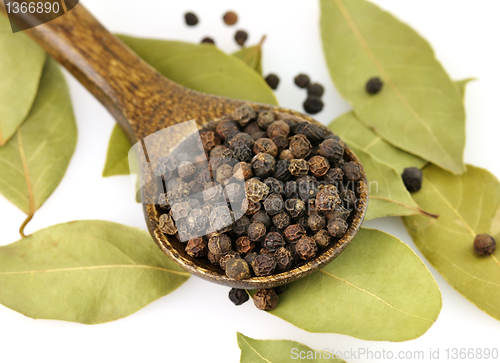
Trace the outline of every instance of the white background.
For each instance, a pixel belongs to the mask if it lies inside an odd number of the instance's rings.
[[[251,301],[237,308],[227,298],[228,288],[212,284],[193,277],[177,290],[129,317],[107,324],[91,326],[55,321],[37,321],[0,306],[0,362],[237,362],[240,355],[236,340],[236,331],[261,339],[292,339],[315,348],[390,350],[396,355],[399,350],[423,350],[428,357],[429,349],[441,348],[441,361],[446,348],[500,348],[500,322],[481,311],[450,287],[440,275],[427,263],[443,293],[443,308],[438,320],[425,335],[413,341],[398,343],[364,341],[343,335],[307,333],[271,315],[256,309]],[[316,118],[326,124],[350,108],[341,98],[330,80],[322,53],[318,26],[319,8],[317,1],[259,0],[237,3],[233,1],[85,0],[85,4],[111,31],[143,36],[199,42],[204,36],[212,36],[223,51],[232,52],[238,49],[233,39],[236,29],[246,29],[250,35],[248,44],[256,44],[265,33],[263,68],[265,73],[276,72],[281,79],[277,95],[282,106],[299,109],[305,97],[304,92],[293,85],[293,77],[300,72],[307,72],[312,79],[326,85],[325,108]],[[500,25],[500,2],[492,0],[375,0],[378,4],[412,26],[431,43],[439,59],[454,80],[472,76],[478,79],[467,87],[467,145],[465,155],[466,162],[486,168],[500,178],[499,110],[500,94],[499,45]],[[62,184],[37,213],[25,232],[32,233],[42,228],[71,220],[98,219],[113,221],[145,229],[141,208],[131,197],[129,183],[126,177],[101,178],[108,141],[114,123],[107,111],[72,77],[68,75],[79,131],[77,149]],[[26,216],[0,196],[1,244],[9,244],[19,239],[17,229]],[[415,246],[397,217],[367,222],[368,227],[380,228],[397,236],[415,250]],[[236,26],[228,27],[221,20],[222,14],[229,9],[235,10],[241,18]],[[185,26],[183,14],[192,9],[201,19],[195,28]]]

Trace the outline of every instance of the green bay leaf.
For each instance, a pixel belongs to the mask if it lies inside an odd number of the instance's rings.
[[[458,91],[464,101],[465,98],[466,90],[466,85],[467,87],[468,83],[475,80],[475,78],[469,78],[458,81],[456,81],[455,84],[458,89]]]
[[[468,165],[466,174],[456,176],[430,164],[424,171],[423,189],[413,195],[418,204],[422,207],[440,215],[436,221],[418,216],[406,217],[403,220],[416,245],[430,262],[454,288],[482,310],[500,321],[500,252],[498,249],[492,256],[478,256],[473,250],[473,241],[477,234],[490,234],[500,242],[500,183],[492,174],[483,169]]]
[[[350,146],[359,158],[365,170],[369,183],[369,202],[365,220],[391,216],[403,216],[419,214],[434,218],[438,217],[422,210],[414,200],[406,188],[402,179],[401,175],[388,165],[360,149],[354,146]]]
[[[252,46],[243,48],[232,54],[236,57],[240,59],[257,72],[262,75],[262,44],[265,39],[265,35],[261,40],[259,44]]]
[[[365,124],[387,141],[400,148],[457,174],[464,173],[463,153],[465,144],[465,111],[458,89],[441,66],[428,43],[409,27],[378,7],[364,0],[321,0],[321,31],[324,51],[331,77],[342,95],[352,104],[354,111]],[[366,80],[378,75],[384,82],[383,90],[376,95],[369,95],[365,90]]]
[[[336,362],[340,363],[345,361],[341,359],[334,359],[334,353],[327,351],[316,351],[303,344],[294,341],[286,340],[261,340],[253,339],[238,332],[237,337],[238,345],[241,351],[240,363],[273,363],[292,362],[296,360],[300,362],[304,361],[316,363],[321,363]],[[304,359],[300,359],[301,355]]]
[[[38,94],[31,110],[26,120],[18,130],[13,138],[4,146],[0,148],[0,193],[31,217],[42,205],[58,186],[65,173],[76,146],[77,136],[77,130],[68,88],[64,76],[54,60],[48,58],[43,71]]]
[[[135,38],[121,35],[119,38],[147,62],[168,78],[184,86],[197,91],[204,92],[221,96],[277,105],[277,101],[275,95],[260,75],[236,57],[226,54],[215,47],[211,46],[181,42]],[[128,152],[131,146],[120,127],[115,125],[109,145],[103,176],[111,176],[128,174]]]
[[[116,320],[132,314],[153,301],[173,291],[188,279],[190,275],[172,262],[155,244],[147,232],[134,228],[114,223],[102,221],[78,221],[49,227],[10,245],[0,247],[0,303],[29,317],[40,319],[49,319],[62,320],[87,324],[97,324]]]
[[[25,34],[21,32],[17,33],[12,33],[11,27],[8,18],[2,15],[0,19],[0,132],[0,146],[5,145],[27,117],[37,94],[40,80],[46,57],[45,52],[33,41]]]
[[[309,332],[334,333],[343,334],[366,340],[389,341],[404,341],[414,339],[424,334],[432,325],[438,317],[442,304],[440,291],[436,282],[420,258],[405,244],[395,237],[380,231],[362,228],[344,252],[331,263],[321,270],[290,284],[285,293],[281,295],[279,305],[271,313]]]
[[[348,145],[360,149],[381,160],[396,170],[399,174],[403,173],[404,168],[411,167],[416,167],[421,168],[427,164],[425,160],[404,151],[394,146],[387,142],[371,130],[358,119],[354,112],[348,112],[335,119],[328,127],[345,141]]]

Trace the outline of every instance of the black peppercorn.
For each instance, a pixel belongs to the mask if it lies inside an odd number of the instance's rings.
[[[256,203],[251,201],[247,198],[248,199],[244,199],[241,206],[241,211],[245,213],[247,215],[251,215],[261,210],[261,203]]]
[[[226,185],[230,178],[232,177],[233,167],[227,164],[224,164],[219,167],[216,172],[216,181],[223,185]]]
[[[255,275],[259,277],[271,275],[274,271],[276,267],[276,260],[272,255],[268,254],[260,254],[253,260],[252,267],[255,273]]]
[[[291,217],[295,219],[300,217],[300,216],[304,214],[306,207],[305,203],[300,199],[296,198],[290,198],[285,201],[285,209]]]
[[[211,202],[218,201],[222,197],[223,191],[222,186],[220,185],[216,185],[213,183],[207,183],[204,188],[205,188],[203,192],[203,197],[205,202]]]
[[[278,149],[276,145],[271,139],[267,138],[261,138],[257,140],[256,140],[253,146],[253,151],[255,154],[264,153],[270,154],[273,158],[277,157],[278,153]]]
[[[280,153],[284,150],[288,148],[288,138],[285,136],[281,135],[277,135],[277,136],[272,137],[272,141],[274,142],[278,149],[279,154]]]
[[[282,136],[287,137],[290,131],[290,128],[288,124],[282,120],[277,120],[272,123],[272,124],[268,126],[267,131],[269,138],[273,138],[277,136]]]
[[[300,258],[304,260],[309,260],[316,256],[317,250],[317,246],[315,240],[310,237],[305,236],[300,239],[296,244],[295,249]]]
[[[225,119],[220,121],[216,127],[216,131],[219,136],[224,139],[228,136],[229,133],[234,132],[239,132],[238,124],[234,121],[227,119]]]
[[[247,262],[240,258],[232,258],[227,261],[225,270],[228,277],[238,280],[242,280],[251,277],[250,268]]]
[[[186,218],[191,211],[192,209],[188,202],[181,202],[173,204],[171,209],[172,215],[176,221],[182,218]]]
[[[253,174],[252,169],[250,164],[246,162],[240,162],[235,165],[233,169],[233,175],[237,180],[241,181],[249,179]]]
[[[220,267],[224,270],[226,270],[227,266],[227,262],[231,259],[237,258],[241,258],[240,254],[234,251],[230,251],[230,252],[224,255],[222,255],[219,261],[219,263]]]
[[[291,137],[289,143],[289,147],[290,149],[297,159],[302,159],[307,157],[311,152],[312,146],[310,142],[306,136],[301,134],[299,134]]]
[[[265,227],[268,228],[271,226],[271,219],[267,213],[265,211],[261,210],[257,212],[252,216],[252,222],[259,222],[263,224],[264,224]]]
[[[287,181],[285,184],[284,194],[286,198],[297,198],[298,196],[298,187],[296,181],[290,180],[291,181]]]
[[[249,265],[250,266],[252,266],[253,262],[258,255],[256,252],[252,252],[248,254],[247,254],[244,259]]]
[[[269,187],[270,193],[280,194],[283,195],[284,193],[284,186],[283,182],[282,182],[277,179],[273,177],[270,177],[266,179],[265,178],[264,183]]]
[[[246,181],[245,184],[247,198],[253,202],[257,203],[266,198],[269,193],[269,188],[267,185],[255,178],[251,178]]]
[[[359,165],[355,162],[350,162],[344,164],[343,169],[344,174],[347,181],[356,181],[360,179],[361,177],[361,170]]]
[[[189,12],[187,13],[186,13],[184,17],[185,17],[185,21],[188,26],[193,26],[197,24],[198,24],[199,21],[197,17],[194,13],[190,12]]]
[[[341,219],[331,219],[328,223],[328,230],[331,235],[336,238],[339,238],[343,236],[346,232],[348,228],[348,226],[347,222]]]
[[[234,158],[235,158],[240,161],[246,162],[250,162],[252,159],[253,155],[252,151],[249,147],[245,145],[237,146],[234,150]]]
[[[340,204],[338,204],[333,211],[325,211],[324,213],[326,217],[328,220],[333,219],[338,219],[347,220],[351,212],[351,210],[346,208]]]
[[[224,234],[215,234],[210,237],[210,238],[208,242],[208,247],[209,251],[213,253],[215,255],[221,255],[221,256],[230,252],[231,250],[231,238]]]
[[[214,207],[209,216],[209,220],[211,228],[215,231],[219,231],[228,230],[231,226],[233,222],[233,218],[231,212],[225,202],[223,206]]]
[[[313,157],[308,161],[311,173],[315,176],[320,177],[324,175],[329,171],[330,165],[327,159],[321,156],[318,155]]]
[[[228,148],[224,145],[219,145],[214,146],[212,150],[210,152],[210,158],[217,158],[221,156],[222,152],[226,150]],[[218,135],[217,136],[217,137],[220,143],[220,139]]]
[[[308,224],[309,228],[313,231],[318,231],[323,228],[325,227],[325,217],[321,215],[316,212],[313,213],[308,216]]]
[[[237,306],[241,305],[247,301],[249,300],[249,296],[245,289],[240,289],[232,288],[229,293],[229,298],[232,303]]]
[[[223,16],[223,20],[226,25],[233,25],[237,22],[238,18],[238,17],[236,13],[232,11],[227,11]],[[247,298],[248,300],[248,297]]]
[[[324,177],[324,180],[327,184],[336,186],[338,190],[342,182],[344,175],[343,171],[339,168],[331,168]]]
[[[209,224],[208,216],[204,210],[197,208],[191,211],[186,219],[189,226],[193,233],[197,233],[204,232],[208,226]]]
[[[304,101],[303,106],[304,109],[306,113],[311,114],[316,114],[323,110],[324,104],[321,98],[313,96],[308,96],[306,100]]]
[[[263,247],[270,251],[274,251],[285,245],[285,241],[283,237],[279,233],[275,232],[272,232],[268,233],[264,240],[263,245]]]
[[[263,204],[266,211],[270,216],[272,216],[283,211],[284,207],[284,203],[283,199],[280,194],[270,194],[265,200]]]
[[[315,206],[317,210],[324,212],[329,211],[333,211],[341,202],[340,198],[338,194],[335,189],[331,188],[324,188],[318,192],[316,196],[315,202]]]
[[[235,134],[230,137],[228,136],[226,139],[226,143],[225,143],[228,148],[234,151],[237,147],[244,146],[251,148],[253,147],[254,142],[250,135],[248,133],[242,132],[236,132]]]
[[[255,247],[255,242],[250,240],[248,236],[242,236],[237,239],[236,244],[236,251],[242,254],[247,254],[252,253]]]
[[[257,123],[260,128],[264,130],[267,130],[270,125],[276,120],[276,115],[274,112],[270,111],[262,111],[264,112],[260,112],[257,119]]]
[[[254,175],[258,177],[265,177],[269,176],[274,173],[276,164],[274,157],[269,154],[265,153],[259,153],[253,158],[251,163]]]
[[[293,262],[293,259],[291,251],[284,247],[281,247],[276,250],[274,256],[277,263],[276,268],[277,271],[285,271],[289,270],[292,266]]]
[[[259,222],[253,222],[248,226],[247,233],[248,236],[251,241],[256,242],[260,241],[265,237],[266,233],[266,228],[264,224]]]
[[[241,127],[244,127],[248,125],[251,121],[255,119],[257,115],[255,109],[252,107],[248,105],[243,105],[235,110],[234,115],[234,119],[238,122]],[[248,132],[250,131],[246,129],[245,130],[246,133],[250,134],[253,132]]]
[[[344,189],[340,194],[339,196],[342,201],[345,208],[350,209],[354,208],[357,198],[353,190],[348,189]]]
[[[289,242],[293,242],[297,241],[302,238],[306,234],[306,230],[301,225],[297,224],[294,224],[289,226],[283,231],[285,239]]]
[[[284,229],[290,225],[291,221],[290,215],[284,211],[283,211],[273,216],[272,220],[274,225],[274,226],[280,230]]]
[[[306,136],[309,141],[313,144],[317,145],[324,140],[325,134],[325,130],[319,125],[308,122],[301,122],[296,125],[295,130],[295,134],[300,134]]]
[[[213,38],[209,37],[204,37],[201,41],[202,44],[210,44],[215,45],[215,40],[214,42]]]
[[[382,80],[378,77],[371,77],[367,82],[365,88],[367,93],[371,94],[372,95],[376,94],[380,92],[383,86],[383,84]]]
[[[312,176],[304,176],[297,179],[297,184],[299,196],[302,200],[306,201],[308,200],[316,197],[316,195],[319,191],[317,180]]]
[[[276,164],[275,172],[274,172],[273,176],[281,182],[287,181],[292,176],[289,170],[290,162],[289,160],[279,160]],[[284,189],[283,192],[284,194]]]
[[[319,248],[323,249],[329,246],[331,242],[332,239],[328,231],[324,229],[320,229],[313,237],[316,243]]]
[[[304,215],[300,217],[296,220],[296,223],[301,226],[307,231],[308,229],[308,215]]]
[[[194,177],[194,175],[196,171],[196,167],[193,163],[186,161],[184,161],[179,164],[177,171],[178,171],[178,176],[184,180],[189,180]]]
[[[208,249],[206,241],[202,237],[198,237],[188,241],[185,250],[187,254],[193,257],[199,258],[200,257],[206,256],[208,252]]]
[[[238,45],[243,46],[248,38],[248,36],[247,32],[240,30],[235,33],[235,37],[234,37]]]
[[[158,224],[158,226],[161,232],[170,235],[174,235],[177,233],[177,229],[171,214],[162,214],[159,219]]]
[[[233,227],[232,231],[235,235],[240,236],[247,233],[248,226],[249,226],[251,222],[249,218],[246,216],[242,216],[236,220],[233,226]]]
[[[423,175],[422,171],[418,168],[414,167],[409,167],[411,168],[405,168],[402,175],[403,181],[406,187],[409,192],[416,192],[420,190],[422,186]]]
[[[293,154],[291,150],[287,149],[285,149],[280,153],[279,158],[281,160],[286,160],[291,161],[289,160],[295,159],[295,155]]]
[[[259,289],[255,294],[253,298],[254,303],[256,307],[260,310],[270,311],[274,309],[278,302],[279,298],[274,289]]]
[[[307,87],[307,92],[308,96],[314,96],[319,97],[323,96],[324,92],[324,88],[321,84],[317,83],[312,83],[314,84],[309,84]]]
[[[335,163],[339,161],[343,157],[345,149],[345,146],[343,142],[338,140],[334,138],[330,138],[325,140],[319,145],[318,154],[326,158],[330,161]]]
[[[210,251],[207,253],[207,257],[210,262],[215,265],[219,264],[220,258],[221,260],[222,255],[214,254]]]
[[[475,237],[475,238],[473,246],[476,253],[480,255],[486,256],[490,255],[494,253],[496,249],[496,243],[495,239],[491,236],[487,234],[480,234]]]
[[[269,74],[269,75],[265,77],[265,80],[271,89],[276,90],[280,81],[278,76],[274,74]]]
[[[300,74],[295,77],[294,81],[297,86],[301,88],[306,88],[310,83],[310,77],[304,74]]]
[[[294,176],[298,177],[307,175],[310,167],[308,162],[306,160],[302,159],[293,159],[290,161],[289,168],[289,172]]]

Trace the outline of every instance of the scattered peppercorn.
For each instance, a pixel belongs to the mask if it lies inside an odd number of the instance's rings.
[[[245,289],[240,289],[232,288],[229,293],[229,298],[232,303],[237,306],[241,305],[247,301],[249,300],[249,296]]]
[[[309,84],[307,87],[307,92],[308,96],[322,97],[324,93],[324,88],[321,84],[317,83],[312,83],[314,84]]]
[[[242,30],[238,30],[236,33],[234,38],[235,38],[237,44],[241,46],[243,46],[248,38],[248,33]]]
[[[279,84],[280,79],[279,78],[276,74],[270,74],[265,77],[266,84],[267,83],[271,89],[276,90]]]
[[[193,13],[191,12],[187,12],[189,13],[186,13],[184,17],[185,17],[185,21],[188,26],[193,26],[197,24],[198,24],[199,21],[197,16]]]
[[[202,44],[210,44],[215,45],[215,40],[214,42],[213,38],[209,37],[204,37],[201,41]]]
[[[382,80],[378,77],[371,77],[367,82],[365,88],[366,88],[366,92],[372,95],[376,94],[380,92],[383,86],[383,84]]]
[[[475,238],[473,246],[476,253],[480,255],[487,256],[491,255],[495,252],[496,248],[496,243],[495,239],[491,236],[487,234],[480,234],[475,237]]]
[[[410,168],[405,168],[402,175],[403,181],[408,191],[413,193],[418,191],[422,188],[423,175],[422,171],[418,168],[414,167],[408,167]]]
[[[295,77],[294,81],[297,86],[301,88],[306,88],[310,83],[310,77],[304,74],[300,74]]]
[[[276,306],[278,302],[279,298],[274,289],[259,289],[255,294],[253,298],[254,303],[257,308],[261,310],[269,311],[273,310]]]
[[[236,24],[238,17],[236,13],[232,11],[227,11],[223,16],[223,20],[226,25],[231,25],[229,26]]]
[[[305,112],[312,115],[312,114],[316,114],[323,110],[324,104],[321,98],[314,96],[308,96],[306,100],[304,101],[303,106]]]

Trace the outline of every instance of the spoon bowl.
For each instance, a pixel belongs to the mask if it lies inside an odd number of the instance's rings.
[[[313,118],[293,110],[205,94],[187,89],[165,78],[141,59],[106,29],[79,3],[64,15],[42,25],[26,30],[48,53],[64,66],[107,108],[124,131],[133,145],[156,132],[185,121],[195,120],[199,126],[233,113],[237,107],[247,104],[259,111],[266,110],[277,111],[295,118],[318,124]],[[158,228],[159,213],[155,205],[157,190],[150,185],[141,189],[145,218],[151,235],[162,251],[180,266],[192,274],[207,280],[230,287],[250,289],[269,288],[289,283],[313,272],[330,262],[344,250],[358,231],[364,218],[368,201],[367,178],[361,165],[362,177],[359,183],[356,207],[348,220],[349,227],[345,235],[312,260],[289,271],[269,276],[237,280],[228,277],[221,268],[199,259],[192,258],[184,251],[184,247],[175,236],[166,236]],[[26,28],[32,25],[40,24],[43,14],[26,14],[18,13],[15,20]],[[181,132],[171,134],[170,145],[176,145],[191,135]],[[346,160],[362,164],[347,145],[344,152]],[[159,144],[156,153],[162,153]]]

